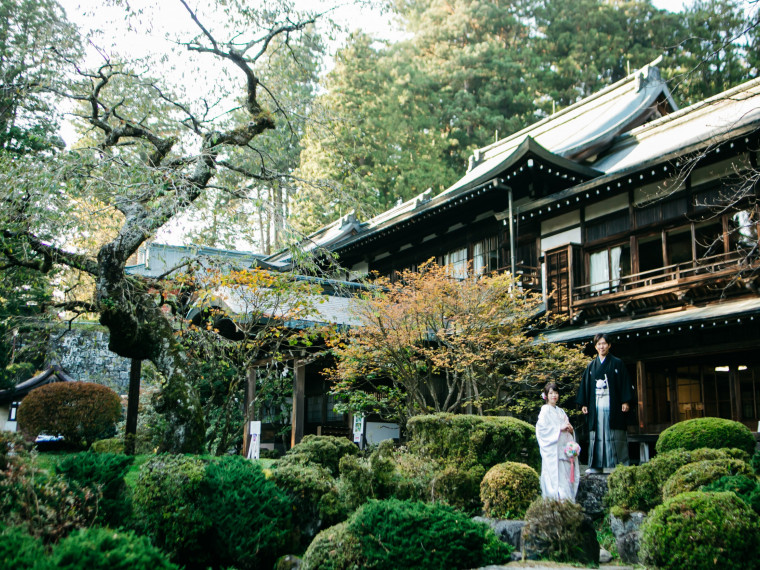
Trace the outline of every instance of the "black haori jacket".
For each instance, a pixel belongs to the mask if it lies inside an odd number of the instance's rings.
[[[634,397],[634,393],[630,378],[626,368],[622,360],[609,354],[601,364],[598,357],[594,358],[584,371],[576,400],[577,404],[588,408],[587,420],[590,431],[596,431],[596,411],[595,400],[596,378],[602,378],[606,373],[610,394],[610,429],[621,430],[626,430],[626,414],[622,412],[622,404],[626,402],[631,403]]]

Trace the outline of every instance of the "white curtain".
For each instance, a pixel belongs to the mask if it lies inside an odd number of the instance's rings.
[[[485,252],[484,242],[481,241],[474,244],[473,251],[473,265],[474,275],[480,275],[486,271]]]
[[[615,291],[620,282],[621,274],[621,263],[620,263],[622,251],[622,247],[618,246],[618,247],[611,248],[610,253],[612,287],[611,291]]]
[[[609,277],[609,269],[608,252],[605,248],[605,250],[591,254],[589,255],[590,269],[590,291],[595,292],[606,289],[608,287]]]

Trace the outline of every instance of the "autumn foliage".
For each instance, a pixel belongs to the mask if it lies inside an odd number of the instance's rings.
[[[477,275],[471,272],[464,278],[455,277],[453,268],[429,262],[414,270],[404,270],[392,281],[382,278],[377,280],[373,289],[354,305],[355,315],[363,325],[352,328],[348,335],[333,339],[332,349],[338,361],[334,374],[336,394],[346,400],[355,411],[380,413],[404,422],[411,416],[432,412],[491,414],[514,408],[525,391],[538,404],[540,388],[549,380],[564,384],[577,381],[586,362],[580,351],[549,343],[539,342],[539,332],[551,324],[542,308],[543,296],[524,289],[508,274]]]
[[[99,384],[84,382],[59,382],[43,386],[29,393],[22,401],[18,411],[18,426],[25,436],[32,439],[42,433],[52,435],[61,435],[70,443],[87,446],[97,439],[111,433],[122,412],[120,398],[113,390]]]

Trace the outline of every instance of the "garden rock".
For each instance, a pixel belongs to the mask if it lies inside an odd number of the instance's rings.
[[[279,558],[273,570],[297,570],[301,568],[302,564],[302,559],[294,555],[286,555],[280,558]]]
[[[605,549],[601,548],[599,554],[599,563],[601,564],[605,564],[611,561],[612,557],[611,553]]]
[[[618,553],[622,561],[628,564],[639,564],[639,554],[641,535],[640,528],[646,516],[646,513],[636,511],[623,518],[619,518],[611,514],[610,519],[611,530],[615,536]]]
[[[604,508],[603,499],[607,492],[607,476],[604,474],[583,474],[580,479],[578,491],[576,497],[576,501],[582,508],[585,514],[594,520],[601,518],[604,514]]]
[[[492,528],[499,539],[503,542],[511,545],[515,548],[515,552],[519,553],[522,547],[521,542],[521,535],[525,522],[520,520],[514,520],[496,519],[485,517],[474,517],[473,520],[487,524]]]

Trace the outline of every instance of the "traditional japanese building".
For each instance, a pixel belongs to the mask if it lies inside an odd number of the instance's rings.
[[[350,279],[375,271],[388,276],[433,257],[461,271],[507,270],[520,275],[524,286],[543,291],[547,309],[568,317],[563,327],[545,335],[550,342],[586,343],[599,331],[615,337],[613,352],[625,360],[637,385],[636,433],[655,434],[677,421],[704,416],[731,418],[757,429],[760,412],[760,303],[758,292],[758,150],[760,146],[760,80],[752,81],[695,105],[679,110],[656,66],[656,61],[605,89],[513,135],[474,152],[464,177],[437,196],[428,191],[368,221],[348,215],[310,236],[309,247],[323,247],[337,254]],[[287,263],[287,252],[266,258],[269,263]]]

